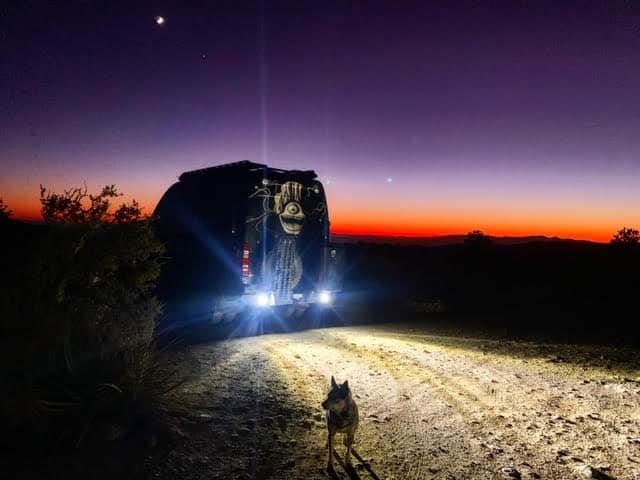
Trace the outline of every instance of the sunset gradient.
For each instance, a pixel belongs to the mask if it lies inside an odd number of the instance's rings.
[[[39,219],[39,183],[58,191],[85,182],[91,190],[112,182],[151,212],[161,196],[182,171],[246,159],[282,168],[315,169],[327,191],[333,232],[340,233],[409,236],[463,234],[476,228],[492,235],[540,235],[606,241],[622,226],[640,227],[640,15],[638,6],[631,2],[579,2],[507,2],[489,12],[478,2],[423,2],[411,8],[388,9],[388,3],[333,2],[311,3],[285,2],[256,6],[255,2],[196,2],[185,8],[181,2],[144,3],[122,9],[109,2],[98,7],[75,1],[64,7],[45,7],[36,15],[27,6],[16,8],[0,20],[7,37],[0,88],[4,97],[0,119],[0,194],[18,219]],[[159,14],[167,20],[161,26],[154,21]]]

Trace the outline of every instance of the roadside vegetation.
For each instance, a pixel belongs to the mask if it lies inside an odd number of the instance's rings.
[[[20,455],[18,463],[46,471],[54,464],[72,462],[73,456],[89,463],[92,450],[100,457],[107,442],[134,440],[145,431],[159,406],[162,394],[175,385],[175,380],[162,363],[154,342],[154,327],[162,307],[154,292],[161,269],[163,246],[155,237],[151,218],[144,215],[136,202],[113,204],[121,195],[112,184],[93,196],[85,187],[54,193],[41,186],[40,202],[43,224],[31,225],[11,220],[9,208],[2,202],[2,275],[0,281],[0,359],[4,372],[0,379],[0,414],[5,431],[3,450]],[[84,467],[76,466],[77,471],[89,474]]]
[[[356,243],[344,245],[345,268],[344,289],[357,290],[365,303],[379,302],[381,306],[376,311],[384,311],[384,305],[406,305],[424,312],[440,313],[443,319],[475,318],[476,326],[485,329],[493,327],[512,335],[543,336],[562,342],[587,341],[593,343],[619,342],[640,344],[640,323],[633,321],[637,311],[637,281],[640,268],[640,236],[634,228],[622,228],[612,238],[610,244],[556,239],[549,239],[520,244],[502,244],[478,231],[470,232],[463,244],[436,246],[402,246],[390,244]]]
[[[624,413],[624,437],[614,437],[623,449],[635,448],[638,436],[637,365],[628,360],[636,350],[566,347],[537,343],[515,344],[520,336],[568,343],[640,342],[640,324],[633,321],[640,257],[639,231],[623,227],[608,244],[552,240],[521,245],[500,245],[478,230],[470,232],[463,244],[434,247],[363,244],[345,244],[345,292],[332,322],[341,324],[414,321],[388,333],[382,330],[320,330],[298,335],[223,342],[177,351],[168,363],[156,345],[156,328],[163,309],[156,295],[165,249],[154,233],[153,219],[144,215],[136,201],[117,204],[121,195],[113,184],[92,195],[84,187],[57,193],[41,188],[41,225],[13,221],[11,209],[0,198],[0,362],[0,418],[6,431],[0,443],[2,464],[23,467],[20,478],[110,478],[114,476],[176,478],[228,477],[297,478],[301,472],[312,478],[323,461],[324,424],[319,404],[327,377],[336,372],[363,385],[362,409],[367,414],[359,447],[368,452],[386,452],[395,463],[376,458],[378,471],[414,479],[449,471],[472,479],[506,471],[573,471],[577,468],[623,472],[630,467],[616,463],[604,445],[601,455],[578,449],[568,468],[548,460],[566,449],[554,438],[546,455],[512,451],[507,446],[530,438],[529,420],[505,418],[493,405],[508,410],[524,392],[550,420],[537,444],[551,441],[547,432],[562,427],[574,447],[585,431],[614,438],[611,430],[592,426],[599,421],[598,403],[615,387],[624,400],[602,410],[615,422],[619,410]],[[456,440],[438,432],[465,432],[474,445],[476,458],[485,458],[482,475],[470,477],[477,465],[455,456]],[[428,436],[444,450],[393,450],[394,445],[414,445]],[[557,396],[577,399],[563,411],[550,403]],[[489,359],[496,363],[484,376],[478,374]],[[486,431],[499,432],[501,440],[484,438]],[[386,398],[389,384],[398,387],[394,398]],[[520,462],[502,464],[504,452]],[[468,340],[493,334],[499,339]],[[572,416],[568,427],[559,415]],[[432,336],[439,328],[452,334]],[[468,407],[457,399],[469,396]],[[290,447],[315,444],[312,449]],[[450,419],[451,408],[459,417]]]

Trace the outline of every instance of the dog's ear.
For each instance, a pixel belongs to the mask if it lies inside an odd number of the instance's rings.
[[[333,376],[331,376],[331,388],[337,388],[337,384]]]
[[[347,390],[349,390],[348,380],[345,380],[343,384],[343,388]]]

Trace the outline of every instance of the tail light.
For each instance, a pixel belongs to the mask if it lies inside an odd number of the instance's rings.
[[[250,265],[250,244],[246,241],[243,246],[242,257],[242,271],[241,273],[242,277],[242,281],[244,284],[248,284],[251,276]]]

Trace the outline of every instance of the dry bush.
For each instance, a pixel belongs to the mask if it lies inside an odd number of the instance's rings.
[[[92,439],[103,439],[109,426],[119,425],[126,431],[140,413],[154,405],[160,394],[172,385],[163,368],[153,343],[155,322],[162,308],[154,292],[160,273],[163,246],[155,237],[151,218],[143,216],[135,202],[112,209],[111,201],[120,195],[114,186],[107,186],[96,196],[88,194],[86,189],[73,189],[57,195],[41,188],[41,200],[44,225],[28,225],[8,220],[2,224],[2,263],[7,266],[0,280],[0,358],[4,369],[0,382],[0,411],[5,426],[39,448],[78,446]]]

